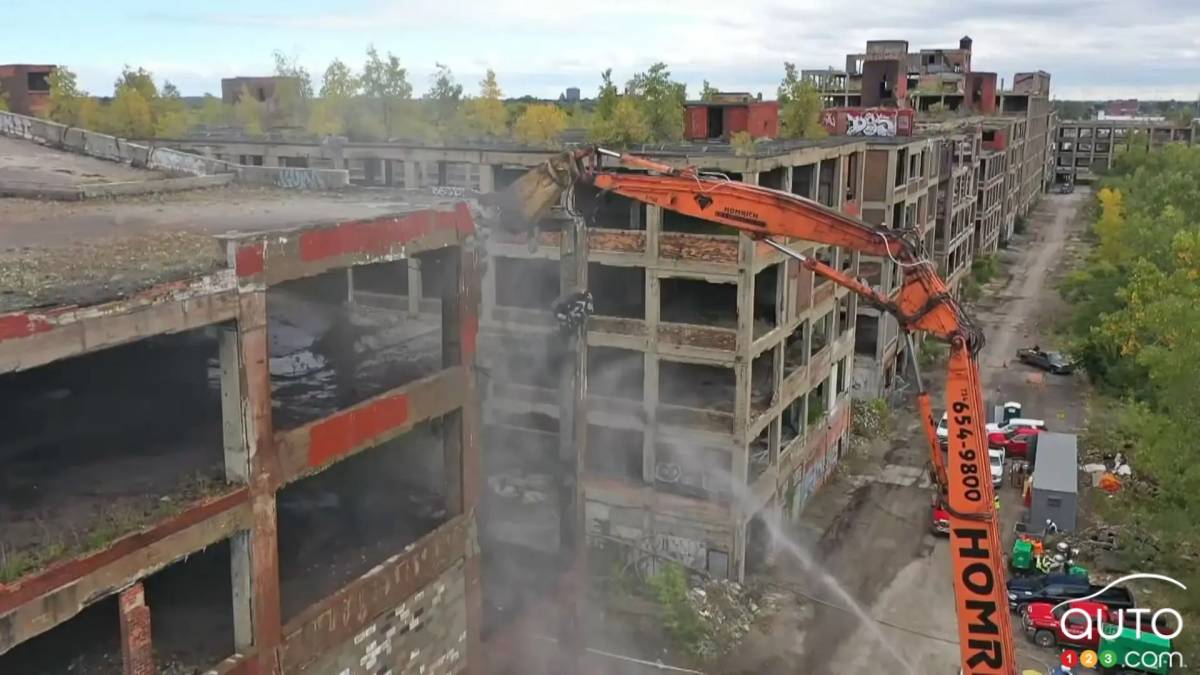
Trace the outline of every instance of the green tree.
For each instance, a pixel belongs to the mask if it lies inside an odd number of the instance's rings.
[[[502,100],[503,94],[493,70],[488,69],[484,78],[480,83],[480,93],[478,97],[468,100],[464,107],[465,124],[467,129],[473,133],[489,136],[501,136],[508,130],[508,113]]]
[[[72,126],[85,126],[81,120],[80,111],[84,100],[88,98],[86,92],[82,92],[77,85],[76,75],[66,67],[59,66],[49,75],[50,93],[49,116],[53,121]]]
[[[155,137],[162,138],[179,138],[185,135],[191,125],[191,117],[176,86],[168,80],[164,80],[163,86],[158,97],[150,102],[154,118]]]
[[[435,73],[431,77],[431,87],[424,97],[432,106],[431,110],[433,122],[441,135],[446,136],[452,131],[452,126],[462,102],[463,90],[462,85],[457,83],[450,68],[446,64],[436,63]]]
[[[401,66],[399,58],[389,52],[386,59],[380,57],[375,47],[371,44],[366,51],[367,57],[360,80],[363,95],[375,100],[381,115],[384,138],[390,138],[398,127],[395,121],[395,112],[400,111],[411,114],[411,107],[401,103],[412,98],[413,88],[407,77],[407,70]],[[365,122],[366,116],[358,116]]]
[[[119,86],[107,113],[107,132],[120,137],[135,139],[144,139],[153,137],[155,131],[153,113],[150,103],[135,84],[125,84]]]
[[[596,116],[589,130],[589,139],[593,142],[622,147],[648,142],[651,138],[650,128],[637,102],[626,95],[618,100],[611,115],[607,117]]]
[[[708,80],[703,80],[700,96],[700,100],[705,101],[712,101],[719,92],[719,90],[711,86]]]
[[[135,70],[127,64],[123,68],[121,74],[114,83],[114,97],[118,94],[123,87],[133,88],[141,95],[142,99],[148,103],[155,101],[159,95],[158,89],[154,82],[152,72],[140,67]]]
[[[619,92],[612,80],[612,68],[602,71],[602,83],[598,91],[596,110],[596,116],[601,119],[607,119],[612,117],[615,112],[619,98]]]
[[[260,135],[263,129],[262,125],[265,108],[264,104],[256,98],[247,86],[243,85],[237,101],[233,107],[233,118],[235,123],[241,127],[247,135]]]
[[[553,104],[536,104],[528,107],[525,111],[517,120],[514,126],[514,135],[521,142],[532,145],[545,146],[557,146],[561,135],[566,126],[567,120],[567,115],[561,108]]]
[[[232,117],[232,111],[230,107],[224,104],[223,100],[207,93],[204,97],[197,117],[200,124],[215,126],[219,126],[229,124]]]
[[[308,101],[313,97],[312,77],[305,68],[299,64],[296,56],[289,56],[277,49],[273,53],[275,77],[282,78],[276,82],[270,108],[273,113],[273,123],[289,127],[302,126],[306,117]]]
[[[778,89],[777,96],[780,109],[781,136],[785,138],[820,138],[825,136],[826,132],[819,122],[823,106],[820,94],[812,84],[801,80],[795,64],[785,62],[785,75]]]
[[[323,74],[320,94],[321,98],[333,98],[346,100],[358,95],[361,85],[360,80],[346,64],[338,59],[333,59]]]
[[[686,84],[679,82],[675,82],[670,79],[670,72],[666,63],[658,62],[642,73],[635,74],[628,84],[627,94],[637,98],[650,131],[652,139],[658,141],[670,141],[682,138],[683,130],[684,105],[686,98]]]
[[[0,85],[0,112],[9,111],[9,100],[7,92],[5,92],[4,88]]]

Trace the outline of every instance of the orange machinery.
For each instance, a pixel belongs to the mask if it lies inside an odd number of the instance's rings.
[[[919,331],[950,345],[946,400],[950,439],[945,460],[937,441],[929,394],[919,385],[918,402],[936,476],[945,494],[950,518],[950,541],[962,671],[969,675],[1016,675],[1014,647],[1009,617],[998,513],[994,509],[977,355],[984,339],[956,302],[917,241],[903,232],[876,228],[794,194],[705,174],[693,168],[678,169],[642,158],[594,147],[558,156],[512,185],[495,200],[505,229],[531,229],[544,213],[577,184],[585,184],[685,215],[726,225],[764,242],[795,259],[811,271],[853,291],[870,304],[895,316],[912,349],[912,333]],[[903,270],[903,284],[894,298],[876,291],[866,283],[786,246],[791,239],[837,246],[891,260]],[[640,172],[605,169],[605,158],[615,159],[622,167]]]

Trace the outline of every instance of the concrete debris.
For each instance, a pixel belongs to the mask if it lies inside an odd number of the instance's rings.
[[[506,499],[519,499],[522,504],[534,504],[546,502],[553,487],[551,475],[538,473],[522,474],[516,470],[488,476],[487,481],[490,488],[496,495]]]
[[[775,593],[764,593],[755,587],[728,580],[709,580],[702,585],[689,589],[688,601],[692,608],[708,627],[706,634],[696,646],[697,655],[705,661],[728,653],[737,646],[757,621],[774,613],[783,595]]]

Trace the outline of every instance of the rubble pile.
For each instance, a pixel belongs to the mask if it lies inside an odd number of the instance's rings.
[[[727,580],[709,580],[701,585],[689,588],[687,596],[688,603],[706,627],[703,638],[693,647],[697,656],[704,661],[726,654],[738,645],[756,621],[773,613],[777,609],[779,596],[772,593],[764,593],[758,588]]]

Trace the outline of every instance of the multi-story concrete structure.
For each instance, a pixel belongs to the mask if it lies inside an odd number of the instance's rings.
[[[862,218],[868,223],[890,229],[911,230],[927,251],[933,251],[936,216],[936,189],[940,180],[942,139],[920,136],[868,137],[863,193]],[[897,373],[903,371],[906,346],[899,337],[899,324],[891,315],[860,303],[858,311],[855,345],[856,353],[853,390],[856,397],[874,398],[892,392]],[[879,290],[891,293],[899,290],[903,273],[893,261],[874,257],[863,257],[860,264],[861,276]]]
[[[1160,147],[1169,143],[1195,144],[1200,137],[1200,123],[1194,122],[1190,125],[1167,121],[1119,120],[1064,120],[1058,124],[1054,145],[1055,169],[1054,182],[1091,182],[1111,166],[1116,156],[1133,144],[1151,147]]]
[[[50,75],[56,70],[56,66],[52,65],[9,64],[0,66],[0,93],[7,98],[9,111],[30,116],[44,116],[49,113]]]
[[[54,203],[0,199],[5,286],[0,291],[0,388],[5,394],[1,460],[0,673],[282,673],[477,672],[481,667],[481,567],[475,532],[479,457],[474,362],[478,291],[472,211],[463,203],[433,197],[303,193],[201,181],[209,190],[186,198],[163,193],[152,205],[119,196],[135,186],[162,192],[180,189],[180,179],[87,157],[66,156],[24,139],[0,138],[6,156],[28,157],[22,182],[56,188],[79,173],[120,186],[108,200],[73,204],[68,213]]]

